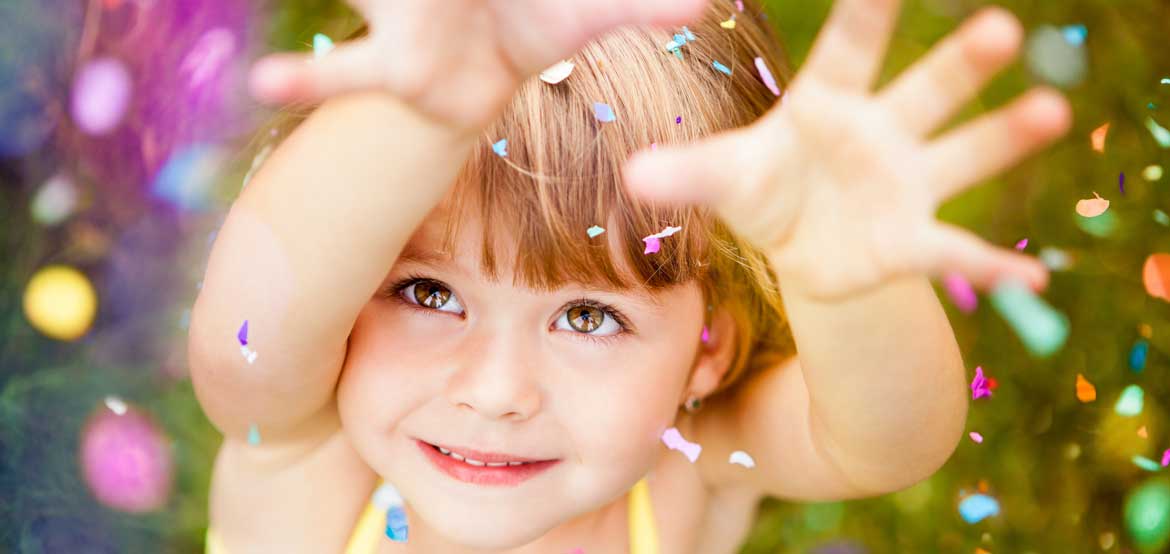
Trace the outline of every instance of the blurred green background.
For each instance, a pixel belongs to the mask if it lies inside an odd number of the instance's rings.
[[[1036,37],[1042,27],[1084,26],[1083,46],[1063,47],[1068,58],[1054,61],[1063,70],[1082,55],[1088,71],[1062,87],[1074,105],[1074,130],[1055,147],[945,205],[940,215],[1006,247],[1028,238],[1027,253],[1067,258],[1067,268],[1055,272],[1045,299],[1071,321],[1071,335],[1062,351],[1044,360],[1031,356],[984,296],[974,314],[963,313],[943,297],[971,376],[978,365],[997,383],[992,397],[972,401],[968,427],[985,438],[980,444],[966,438],[940,473],[905,491],[869,500],[807,504],[767,500],[742,553],[980,552],[1002,553],[1163,552],[1170,529],[1170,481],[1159,461],[1170,444],[1167,416],[1170,304],[1146,293],[1141,270],[1149,254],[1170,251],[1170,233],[1154,210],[1170,210],[1167,182],[1146,168],[1166,165],[1170,157],[1146,126],[1148,118],[1170,126],[1170,85],[1160,81],[1170,75],[1170,4],[1162,0],[1003,1]],[[126,154],[62,125],[40,146],[0,160],[0,552],[196,552],[202,548],[210,467],[219,438],[201,413],[183,366],[186,311],[195,296],[210,241],[252,160],[239,157],[263,114],[251,113],[232,129],[187,128],[181,139],[234,145],[217,154],[223,184],[213,187],[213,206],[179,211],[143,190],[102,173],[103,164],[137,162],[150,173],[162,164],[145,146]],[[114,396],[151,415],[174,462],[173,492],[159,510],[136,515],[108,508],[91,495],[79,465],[83,426]],[[21,35],[0,40],[0,88],[63,92],[86,38],[84,10],[66,2],[49,18],[41,5],[19,1],[0,7],[0,17],[23,23]],[[101,303],[90,333],[78,341],[55,341],[31,327],[20,303],[35,272],[55,262],[78,268],[92,280]],[[317,32],[337,37],[354,27],[355,16],[336,1],[292,0],[249,8],[241,59],[270,50],[307,50]],[[883,76],[886,83],[984,3],[957,0],[906,1]],[[829,0],[768,2],[764,15],[779,31],[795,67],[799,67],[830,7]],[[971,119],[1041,82],[1041,71],[1022,61],[998,77],[955,123]],[[49,177],[67,169],[80,192],[77,206],[63,222],[47,224],[34,213],[34,200]],[[959,516],[959,500],[978,490],[999,500],[1001,513],[973,524]],[[1076,203],[1095,192],[1112,201],[1104,220],[1086,221],[1075,213]],[[1138,415],[1118,414],[1113,405],[1129,384],[1144,389],[1144,405]],[[175,30],[199,20],[200,11],[181,2],[170,20]],[[157,117],[140,121],[128,143],[157,139]],[[1083,403],[1075,395],[1078,373],[1096,386],[1097,400]],[[1093,151],[1089,134],[1109,122],[1105,152]],[[39,103],[47,114],[68,112],[67,101]],[[0,122],[17,110],[8,93],[0,107]],[[1144,364],[1131,363],[1131,352],[1148,347]],[[1155,461],[1143,469],[1133,456]],[[29,41],[46,33],[60,40]],[[216,106],[220,115],[239,108]]]

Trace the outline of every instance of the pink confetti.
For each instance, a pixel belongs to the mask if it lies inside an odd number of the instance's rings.
[[[978,302],[976,294],[972,286],[961,274],[955,273],[950,273],[944,279],[944,285],[952,301],[959,309],[965,313],[971,313],[976,309]]]
[[[204,33],[181,62],[180,71],[188,76],[188,85],[193,88],[198,86],[217,74],[226,64],[236,49],[236,41],[234,35],[228,30],[220,26]]]
[[[976,432],[972,432],[968,434],[970,435],[969,436],[974,442],[978,443],[982,443],[983,441],[983,437],[980,433]]]
[[[744,8],[742,1],[743,0],[736,0],[735,2],[739,12],[743,12]]]
[[[1015,249],[1019,251],[1023,251],[1027,246],[1028,242],[1028,238],[1025,238],[1021,240],[1015,245]]]
[[[88,62],[77,74],[74,81],[71,113],[78,126],[86,133],[97,136],[108,134],[116,128],[127,112],[133,94],[131,74],[125,63],[117,59],[106,57]]]
[[[970,385],[972,392],[972,399],[977,399],[983,397],[990,397],[992,394],[988,382],[983,373],[981,366],[976,367],[976,374]]]
[[[1170,449],[1168,449],[1162,455],[1161,464],[1163,467],[1170,465]]]
[[[696,443],[692,443],[683,438],[677,428],[671,427],[664,432],[662,436],[662,440],[669,449],[680,451],[693,463],[699,457],[702,447]]]
[[[755,65],[764,83],[775,96],[780,96],[780,91],[773,76],[762,57],[755,57]]]
[[[650,147],[652,151],[656,151],[657,147],[656,141],[655,143],[651,143]]]
[[[661,232],[645,237],[642,240],[647,244],[643,254],[657,253],[660,248],[660,239],[671,236],[681,230],[681,227],[674,227],[668,226]]]
[[[703,343],[707,343],[709,339],[709,332],[708,328],[704,325],[701,336],[701,340]]]

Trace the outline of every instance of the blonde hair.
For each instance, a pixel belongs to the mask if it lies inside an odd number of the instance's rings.
[[[460,173],[450,197],[454,211],[445,232],[444,250],[451,251],[463,222],[462,211],[478,205],[483,237],[481,270],[494,281],[499,267],[494,245],[497,236],[516,240],[513,281],[536,290],[552,290],[570,282],[650,291],[692,282],[699,284],[707,305],[728,310],[735,322],[737,339],[733,359],[717,391],[726,390],[744,375],[779,362],[796,353],[774,275],[763,253],[734,233],[708,208],[649,204],[629,196],[621,181],[620,166],[634,152],[650,146],[684,143],[750,123],[763,114],[778,100],[759,78],[753,59],[761,56],[783,89],[791,74],[777,38],[759,19],[762,11],[749,1],[741,13],[731,0],[713,0],[701,20],[687,27],[696,38],[681,47],[682,60],[666,49],[672,31],[625,26],[589,43],[570,59],[576,66],[570,77],[553,86],[533,77],[522,85],[501,117],[486,130],[485,136]],[[611,253],[608,241],[589,238],[585,230],[595,224],[605,227],[611,216],[618,225],[605,232],[618,235],[625,252]],[[659,253],[644,255],[643,237],[662,231],[667,226],[682,226],[681,231],[662,241]],[[594,102],[608,103],[617,117],[614,122],[600,122],[594,114]],[[507,158],[495,154],[491,143],[507,138]],[[613,256],[619,255],[631,272],[619,270]],[[735,15],[735,27],[730,30],[719,25]],[[730,76],[715,69],[715,61],[732,70]]]

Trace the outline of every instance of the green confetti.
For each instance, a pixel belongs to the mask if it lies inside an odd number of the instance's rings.
[[[1155,139],[1162,148],[1170,148],[1170,132],[1157,123],[1152,117],[1148,117],[1146,121],[1146,125]]]
[[[1144,392],[1142,388],[1135,383],[1126,387],[1119,398],[1114,407],[1115,412],[1120,415],[1130,417],[1138,415],[1142,412],[1144,404]]]
[[[1154,460],[1138,455],[1134,455],[1132,458],[1133,463],[1141,468],[1151,472],[1156,472],[1161,470],[1162,466]]]
[[[1069,331],[1069,321],[1065,315],[1055,310],[1023,284],[1017,281],[1008,281],[996,287],[991,294],[992,304],[1015,331],[1029,352],[1034,356],[1047,357],[1060,350],[1066,341]]]
[[[1110,236],[1115,230],[1117,226],[1117,219],[1112,211],[1107,211],[1095,217],[1088,218],[1077,215],[1076,220],[1077,226],[1087,233],[1100,238],[1104,238]]]
[[[1155,209],[1153,213],[1154,219],[1155,221],[1164,226],[1170,226],[1170,216],[1163,211],[1159,209]]]

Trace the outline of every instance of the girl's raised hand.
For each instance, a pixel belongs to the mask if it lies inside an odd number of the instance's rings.
[[[575,52],[590,39],[611,28],[625,24],[680,25],[699,17],[707,0],[450,0],[443,2],[415,0],[349,0],[366,19],[371,32],[365,37],[340,45],[317,61],[312,54],[280,54],[269,56],[256,64],[251,75],[253,95],[271,104],[298,101],[314,102],[352,90],[384,89],[430,116],[459,129],[477,129],[493,119],[503,108],[521,81]]]
[[[782,285],[817,298],[835,299],[904,275],[960,273],[979,288],[988,288],[1004,277],[1019,278],[1037,290],[1047,286],[1047,270],[1038,260],[991,244],[960,228],[935,220],[935,211],[943,201],[979,181],[996,174],[1064,134],[1071,124],[1071,110],[1062,95],[1045,88],[1032,89],[1008,105],[934,139],[926,138],[978,92],[991,77],[1015,58],[1022,39],[1022,27],[1010,13],[997,7],[982,10],[881,91],[871,93],[898,11],[898,0],[838,0],[807,59],[780,104],[752,125],[708,138],[695,144],[640,152],[625,166],[626,183],[634,193],[654,200],[705,203],[713,206],[726,222],[766,251]]]

